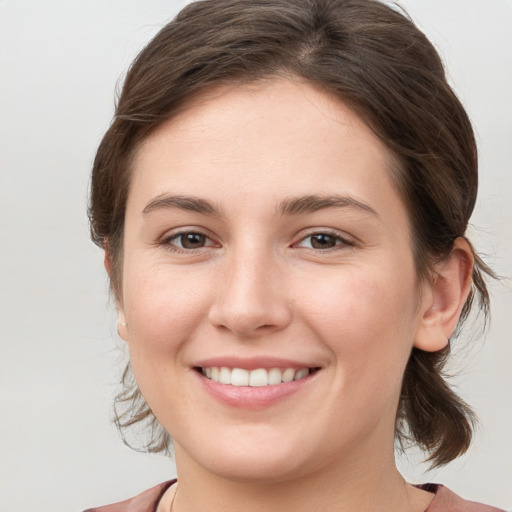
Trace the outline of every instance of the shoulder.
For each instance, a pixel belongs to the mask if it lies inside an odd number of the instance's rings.
[[[505,512],[504,510],[472,501],[465,500],[449,489],[439,484],[425,484],[419,488],[435,493],[435,497],[428,508],[425,512]]]
[[[177,480],[170,480],[172,481],[165,482],[145,491],[133,498],[124,501],[109,505],[95,508],[88,509],[83,512],[155,512],[158,503],[165,492]]]

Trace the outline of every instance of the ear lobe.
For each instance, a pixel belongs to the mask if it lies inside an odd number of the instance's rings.
[[[441,350],[447,345],[456,328],[461,312],[471,289],[473,265],[473,253],[465,238],[460,237],[455,240],[452,250],[449,255],[435,265],[431,282],[424,284],[425,289],[423,295],[422,311],[414,342],[414,346],[419,349],[430,352]]]
[[[105,249],[104,254],[104,266],[110,278],[112,277],[112,265],[109,252],[108,249]]]
[[[123,340],[127,341],[127,324],[122,302],[120,297],[115,292],[116,300],[116,304],[118,312],[118,317],[117,330],[119,335]],[[104,258],[104,266],[108,274],[110,279],[112,280],[112,264],[110,256],[108,249],[105,249]]]
[[[127,326],[126,318],[124,314],[124,312],[118,305],[118,319],[117,328],[118,334],[124,341],[128,341],[128,337]]]

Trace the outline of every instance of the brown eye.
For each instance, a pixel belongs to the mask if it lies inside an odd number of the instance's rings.
[[[330,249],[348,247],[353,246],[354,243],[336,234],[327,232],[317,232],[304,237],[296,246],[306,248],[317,250],[323,250],[327,251]]]
[[[336,246],[339,242],[339,238],[328,234],[323,233],[321,234],[317,234],[310,236],[311,247],[315,249],[328,249]]]
[[[187,233],[179,235],[178,239],[182,248],[187,249],[195,249],[204,247],[206,244],[206,236],[199,233]]]
[[[175,235],[168,239],[165,243],[172,248],[179,250],[189,250],[200,249],[205,247],[212,246],[213,244],[210,238],[203,234],[198,232],[183,232]]]

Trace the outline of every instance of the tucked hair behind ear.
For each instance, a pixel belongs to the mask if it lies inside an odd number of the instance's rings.
[[[135,60],[127,75],[112,124],[101,142],[93,167],[90,208],[92,239],[102,247],[107,247],[112,264],[112,288],[119,296],[122,292],[121,269],[125,207],[130,184],[131,160],[139,145],[162,123],[186,106],[186,100],[212,85],[244,83],[276,76],[296,77],[322,88],[351,107],[384,142],[396,158],[397,164],[391,175],[407,207],[412,222],[415,263],[419,276],[426,278],[434,262],[450,253],[454,240],[464,235],[475,203],[477,188],[477,152],[471,124],[461,104],[446,81],[442,63],[433,46],[406,16],[375,0],[202,0],[187,5],[173,21],[164,27]],[[410,438],[428,452],[433,465],[444,464],[466,451],[471,439],[473,416],[468,407],[446,383],[442,370],[449,352],[449,348],[435,354],[413,349],[405,374],[397,417],[396,436],[404,442]],[[148,426],[151,435],[144,448],[151,451],[168,450],[170,438],[161,430],[127,369],[123,381],[127,387],[117,398],[118,406],[127,405],[117,417],[120,430],[139,423]],[[473,289],[463,311],[460,326],[475,303],[487,316],[489,300],[484,277],[493,273],[474,252]]]

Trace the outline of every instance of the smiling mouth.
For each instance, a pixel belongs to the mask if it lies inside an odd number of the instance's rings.
[[[320,368],[259,368],[251,370],[240,368],[216,367],[199,367],[195,369],[200,372],[206,378],[218,383],[240,387],[257,387],[274,386],[290,382],[304,379]]]

